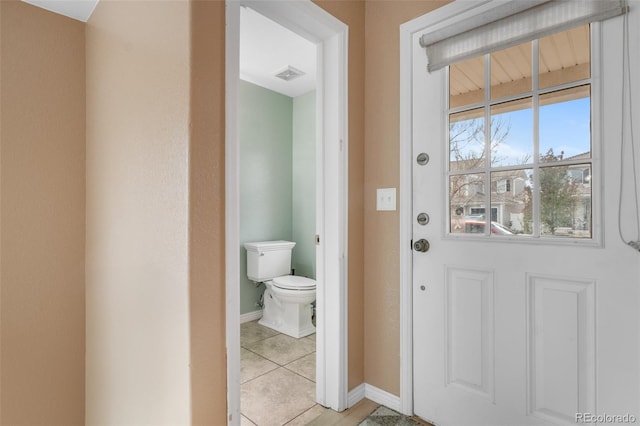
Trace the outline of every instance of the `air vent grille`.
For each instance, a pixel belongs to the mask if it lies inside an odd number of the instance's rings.
[[[287,68],[277,73],[275,76],[283,80],[287,81],[291,81],[302,76],[306,74],[302,71],[298,69],[291,66],[288,66]]]

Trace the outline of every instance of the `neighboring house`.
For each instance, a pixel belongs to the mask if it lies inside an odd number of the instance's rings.
[[[574,165],[568,167],[567,174],[576,187],[576,192],[574,195],[574,204],[572,214],[572,227],[571,231],[576,235],[583,234],[587,236],[591,234],[592,197],[591,176],[591,168],[586,165]],[[584,153],[571,157],[566,159],[585,159],[590,157],[590,153]]]
[[[532,177],[522,170],[503,172],[492,178],[490,190],[490,220],[508,228],[515,233],[526,233],[531,226],[531,195],[527,188],[533,186]],[[449,200],[451,205],[451,232],[465,232],[464,221],[486,220],[487,210],[487,198],[484,173],[471,173],[452,176],[450,184]],[[574,200],[570,209],[570,222],[556,228],[555,235],[591,236],[591,166],[580,164],[563,166],[560,173],[565,174],[566,183],[571,189],[571,195]],[[477,163],[477,160],[461,160],[450,164],[451,170],[455,171],[468,169],[470,163]],[[590,153],[585,153],[565,158],[563,160],[577,160],[589,158]]]
[[[503,173],[492,180],[490,185],[490,213],[492,222],[496,222],[516,232],[522,232],[525,228],[524,211],[530,199],[529,194],[525,190],[530,178],[522,171],[514,171],[507,174]],[[469,220],[485,220],[487,213],[487,198],[484,174],[464,174],[451,177],[449,199],[451,206],[452,217],[451,222],[451,232],[464,232],[464,221]],[[451,170],[464,169],[463,165],[451,162]],[[462,160],[466,162],[471,160]]]

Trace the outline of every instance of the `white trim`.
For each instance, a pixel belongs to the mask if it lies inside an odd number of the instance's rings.
[[[347,293],[347,243],[348,179],[347,160],[348,142],[347,101],[348,27],[309,0],[284,1],[227,0],[226,43],[226,158],[225,162],[226,190],[226,233],[225,240],[226,262],[226,325],[227,363],[227,404],[229,424],[239,424],[240,406],[239,274],[239,165],[238,122],[239,49],[240,7],[247,6],[302,36],[318,44],[319,57],[318,94],[320,101],[319,142],[323,167],[318,173],[322,188],[317,207],[320,241],[318,252],[317,276],[319,284],[317,290],[316,394],[318,403],[338,411],[347,408]]]
[[[348,408],[351,408],[365,398],[396,411],[401,412],[401,398],[377,387],[366,383],[362,383],[348,393]]]
[[[400,412],[401,408],[401,402],[399,397],[381,389],[369,384],[364,384],[364,390],[365,398],[391,409]]]
[[[592,228],[592,241],[599,247],[605,248],[605,231],[604,184],[605,180],[604,165],[604,146],[605,142],[604,131],[604,96],[603,92],[604,84],[603,71],[604,65],[603,58],[604,44],[602,26],[602,22],[593,22],[591,26],[590,40],[591,46],[591,108],[592,144],[591,149],[592,181],[595,180],[597,184],[592,186]]]
[[[412,293],[413,271],[411,243],[413,234],[412,176],[412,101],[413,92],[412,81],[413,55],[412,42],[414,33],[423,28],[414,20],[400,25],[400,192],[399,208],[400,228],[400,245],[399,249],[400,259],[400,411],[403,415],[413,415],[413,300]]]
[[[351,408],[362,400],[365,399],[365,390],[366,384],[362,383],[348,393],[348,408]]]
[[[239,215],[240,209],[239,172],[238,114],[239,70],[239,60],[240,38],[239,30],[240,16],[240,4],[235,2],[227,2],[226,13],[225,56],[225,87],[226,91],[225,102],[225,250],[226,331],[227,379],[227,420],[229,425],[238,425],[240,421],[240,285]]]
[[[348,145],[347,132],[347,98],[348,28],[343,24],[343,31],[335,33],[318,45],[319,63],[317,92],[319,117],[318,122],[323,124],[319,134],[319,142],[316,146],[319,165],[317,169],[317,191],[318,201],[317,230],[320,240],[317,255],[317,263],[325,266],[316,270],[316,280],[324,284],[317,287],[316,300],[318,312],[316,346],[316,398],[318,403],[340,412],[347,408],[347,362],[348,358],[347,329],[347,225],[348,203],[347,183],[348,179],[347,160]]]
[[[240,324],[242,324],[260,319],[261,317],[262,319],[263,310],[259,310],[255,311],[243,314],[240,315]]]

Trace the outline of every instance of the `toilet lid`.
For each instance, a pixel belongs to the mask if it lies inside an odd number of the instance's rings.
[[[274,278],[273,281],[274,285],[280,288],[287,289],[298,289],[302,290],[313,289],[316,287],[316,281],[305,277],[288,275],[289,276],[282,276]]]

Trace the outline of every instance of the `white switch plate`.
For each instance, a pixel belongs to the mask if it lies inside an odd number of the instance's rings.
[[[377,211],[396,211],[396,188],[377,188]]]

